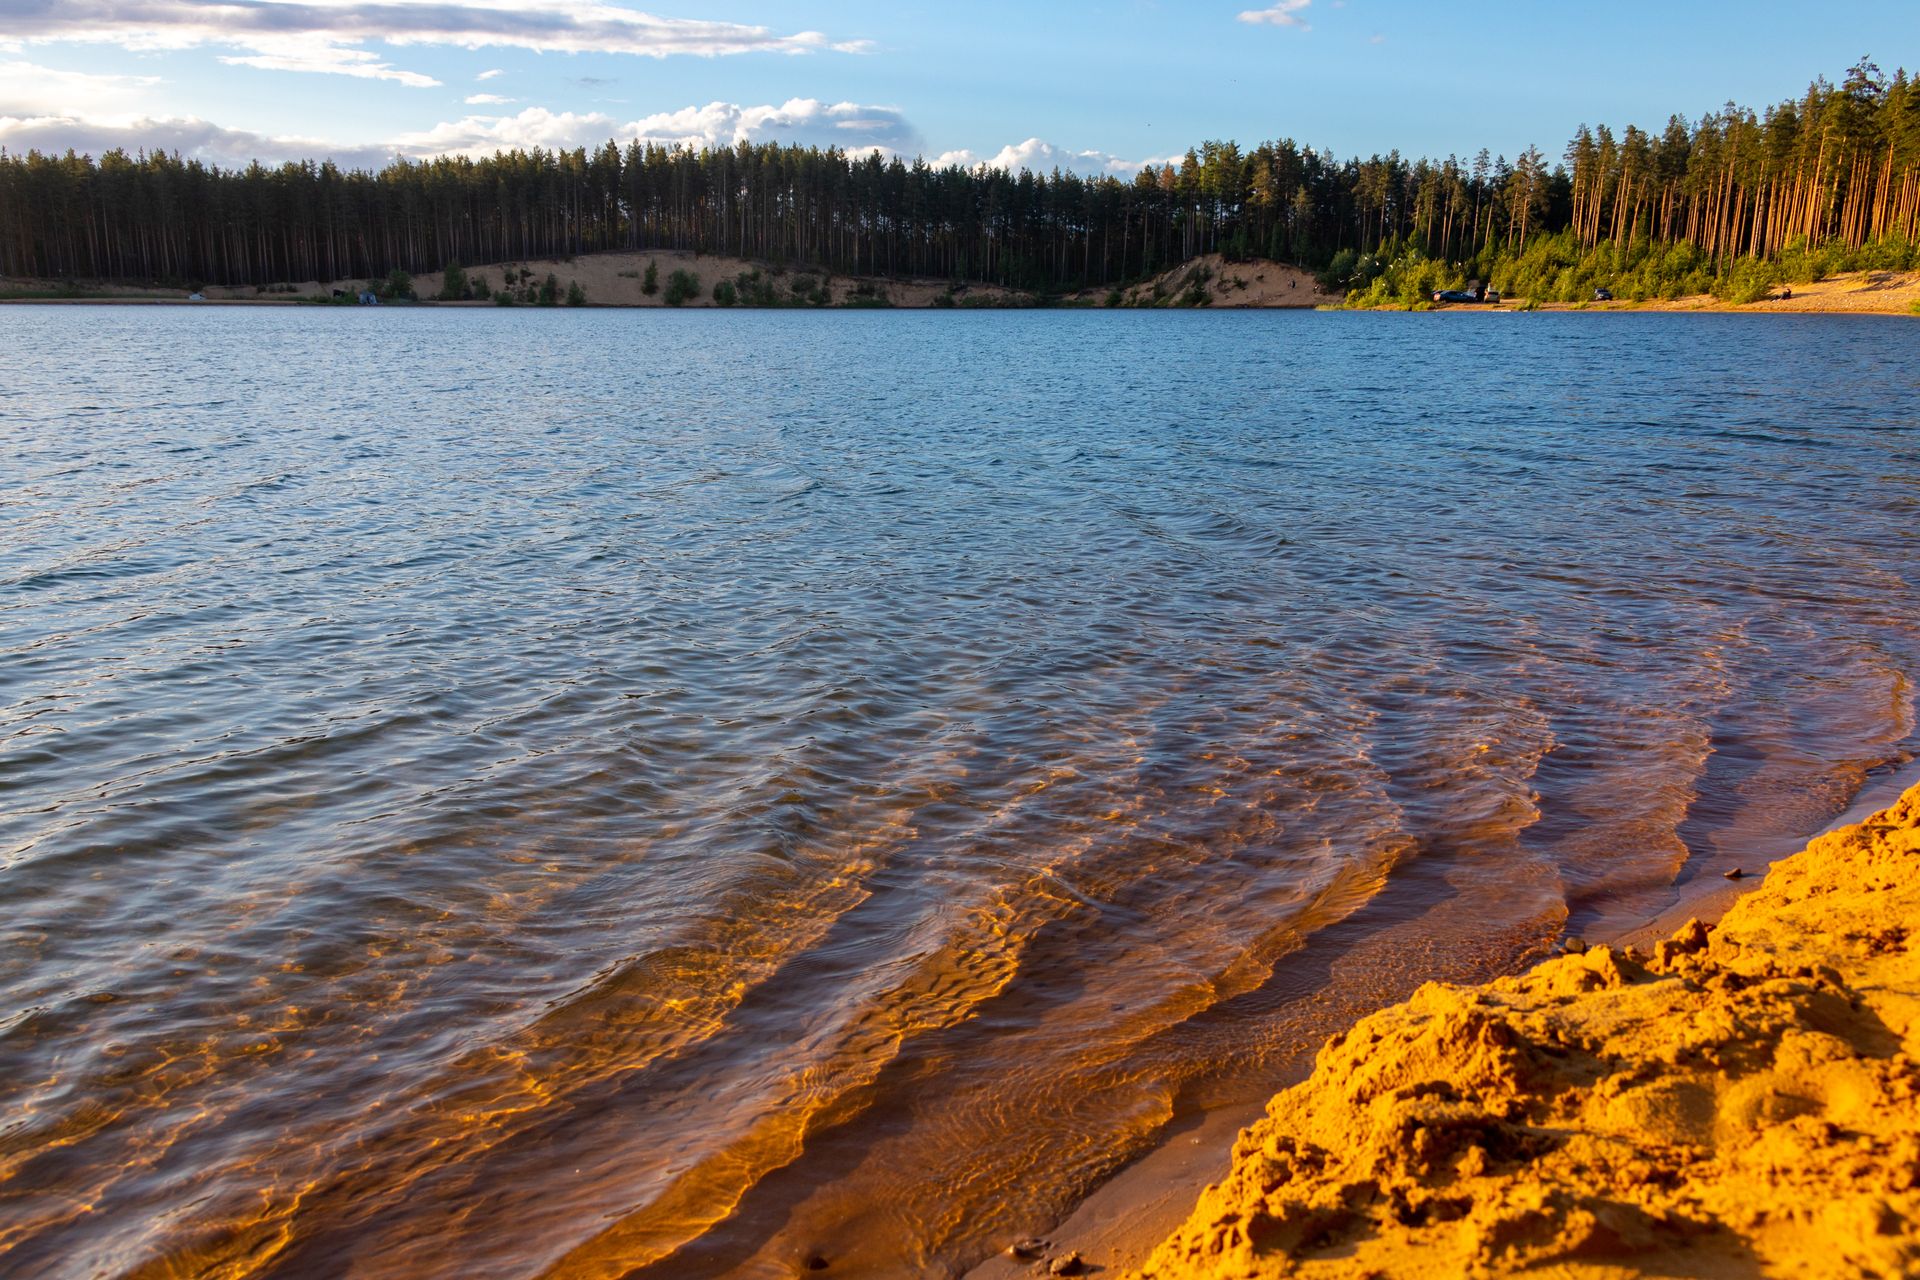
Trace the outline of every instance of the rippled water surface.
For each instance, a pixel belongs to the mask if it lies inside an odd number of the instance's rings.
[[[11,307],[0,309],[0,1263],[7,1276],[642,1277],[949,1274],[1052,1216],[1195,1108],[1261,1087],[1340,1017],[1435,977],[1505,968],[1560,932],[1644,915],[1774,837],[1810,832],[1912,746],[1920,628],[1920,324],[1823,317],[648,313]]]

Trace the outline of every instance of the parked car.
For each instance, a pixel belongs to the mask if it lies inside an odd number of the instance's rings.
[[[1484,300],[1488,305],[1498,305],[1502,300],[1502,295],[1496,291],[1489,290],[1485,293]]]
[[[1609,289],[1603,287],[1594,289],[1593,297],[1593,301],[1600,302],[1612,301],[1614,296]]]
[[[1474,303],[1480,300],[1475,295],[1462,290],[1439,290],[1432,293],[1432,300],[1436,303]]]

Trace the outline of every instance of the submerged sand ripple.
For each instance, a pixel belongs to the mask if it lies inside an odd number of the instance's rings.
[[[1911,1276],[1920,1272],[1920,936],[1920,786],[1888,810],[1812,841],[1710,929],[1694,921],[1650,955],[1602,947],[1545,961],[1524,975],[1466,989],[1433,984],[1328,1042],[1309,1080],[1274,1097],[1267,1118],[1241,1133],[1227,1180],[1206,1190],[1188,1222],[1158,1248],[1138,1274],[1156,1280],[1197,1277],[1546,1275],[1557,1276]]]

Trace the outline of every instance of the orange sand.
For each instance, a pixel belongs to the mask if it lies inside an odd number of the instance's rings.
[[[1818,282],[1776,286],[1768,299],[1741,304],[1727,302],[1709,295],[1695,295],[1672,300],[1652,299],[1643,302],[1621,301],[1602,303],[1543,305],[1542,310],[1645,310],[1675,312],[1698,311],[1756,313],[1836,313],[1913,314],[1912,308],[1920,301],[1920,272],[1865,271],[1840,274]]]
[[[1885,812],[1823,836],[1781,864],[1712,929],[1694,922],[1647,955],[1602,947],[1545,961],[1526,974],[1467,989],[1429,983],[1404,1004],[1366,1018],[1323,1048],[1310,1079],[1272,1099],[1266,1118],[1241,1133],[1227,1179],[1206,1189],[1189,1220],[1134,1274],[1144,1280],[1280,1277],[1633,1276],[1920,1276],[1920,836],[1920,785]]]

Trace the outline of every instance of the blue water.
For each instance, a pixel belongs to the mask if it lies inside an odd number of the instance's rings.
[[[835,1275],[945,1275],[1051,1219],[1185,1114],[1265,1089],[1338,1021],[1427,979],[1495,973],[1561,933],[1626,921],[1836,814],[1868,777],[1912,756],[1920,646],[1920,327],[1899,319],[1719,316],[482,311],[0,306],[0,1271],[10,1276],[783,1276],[816,1257]]]

